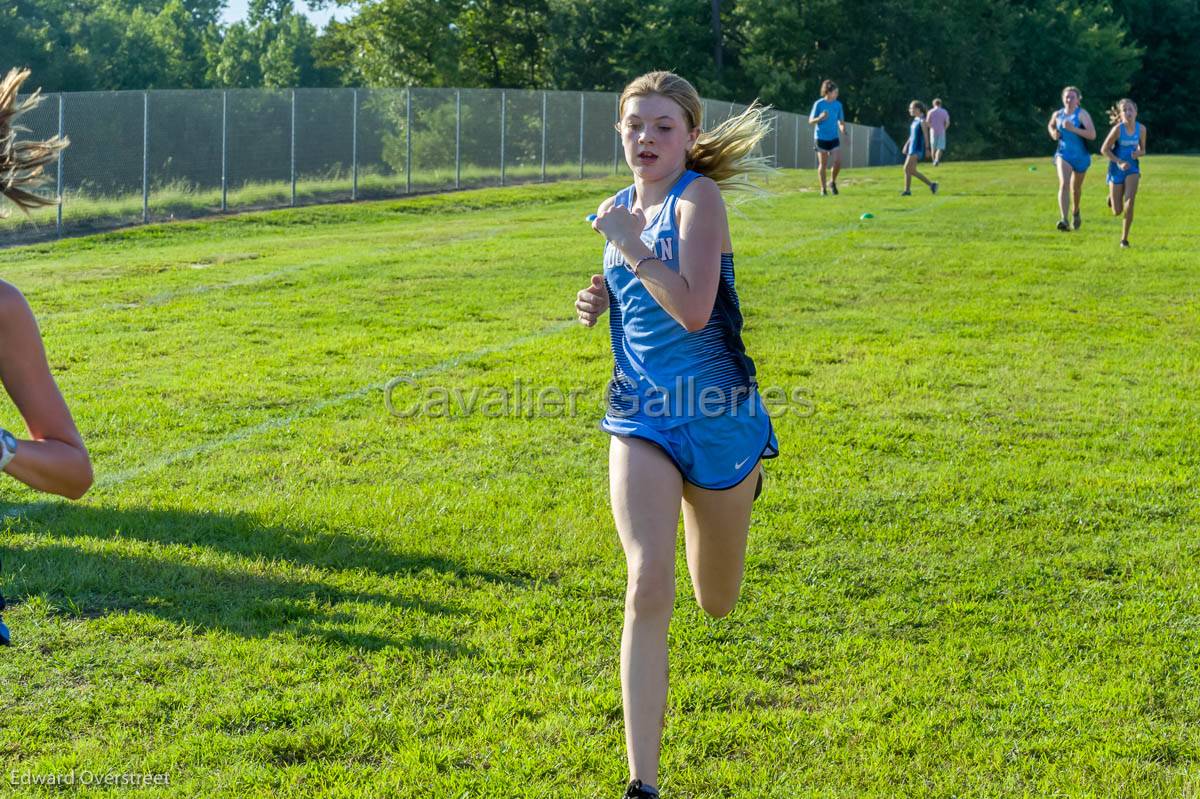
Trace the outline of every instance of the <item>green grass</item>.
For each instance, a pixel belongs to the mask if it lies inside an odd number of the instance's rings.
[[[0,793],[26,796],[56,792],[8,784],[9,774],[168,772],[169,788],[91,790],[107,796],[617,797],[625,772],[617,664],[625,573],[607,502],[607,438],[596,426],[610,359],[606,330],[570,325],[572,297],[598,267],[600,243],[583,218],[620,181],[608,179],[276,212],[144,228],[0,252],[0,275],[23,289],[40,318],[52,366],[94,457],[99,485],[79,504],[45,500],[5,480],[0,497],[25,508],[3,522],[3,587],[16,646],[0,653]],[[1057,233],[1054,176],[1046,159],[941,166],[942,194],[899,198],[899,168],[847,171],[840,197],[817,197],[812,173],[788,173],[731,212],[746,341],[764,385],[800,389],[814,409],[776,420],[782,449],[755,512],[742,602],[727,620],[706,619],[690,595],[681,548],[662,786],[668,797],[1193,797],[1200,791],[1199,299],[1200,177],[1195,158],[1147,158],[1131,251],[1118,250],[1119,223],[1105,216],[1101,168],[1087,181],[1082,231]],[[392,417],[379,387],[408,373],[423,387],[554,386],[587,390],[576,418]],[[4,405],[0,425],[24,430],[12,406]]]

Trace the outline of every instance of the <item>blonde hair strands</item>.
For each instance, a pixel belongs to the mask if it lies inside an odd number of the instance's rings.
[[[44,168],[58,157],[59,152],[70,143],[67,139],[56,136],[44,141],[17,141],[17,132],[29,132],[14,123],[20,116],[38,106],[42,99],[39,90],[19,102],[17,96],[21,86],[31,73],[28,69],[13,68],[0,82],[0,193],[25,212],[40,206],[54,205],[57,201],[33,194],[29,189],[35,188],[45,181]],[[0,217],[6,214],[0,208]]]
[[[758,177],[767,177],[776,171],[769,158],[754,153],[771,128],[764,113],[770,109],[755,102],[741,114],[727,120],[711,131],[702,131],[687,157],[686,167],[707,176],[725,189],[756,189],[751,179]],[[620,97],[619,110],[623,117],[625,103],[632,98],[658,94],[674,101],[683,109],[689,129],[701,126],[703,109],[699,94],[689,81],[669,71],[654,71],[638,77],[626,86]]]

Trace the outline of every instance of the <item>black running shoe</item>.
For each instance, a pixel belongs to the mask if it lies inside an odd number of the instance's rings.
[[[930,184],[931,193],[937,194],[939,186],[938,182],[934,182]]]
[[[827,188],[822,188],[821,191],[821,196],[827,196],[828,192]]]
[[[1126,239],[1122,239],[1120,243],[1121,248],[1130,248],[1130,242]]]
[[[635,779],[630,782],[622,799],[659,799],[660,796],[657,790],[645,787],[640,779]]]
[[[1082,223],[1080,211],[1076,210],[1073,216],[1073,227],[1076,231],[1081,227]]]
[[[830,187],[833,195],[838,195],[839,193],[836,182],[834,182],[830,184]]]
[[[911,191],[907,190],[900,192],[900,196],[911,196]]]
[[[1062,218],[1057,224],[1057,230],[1064,232],[1070,232],[1070,226],[1066,220]]]

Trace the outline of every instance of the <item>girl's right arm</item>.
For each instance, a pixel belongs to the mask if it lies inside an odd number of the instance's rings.
[[[1121,123],[1119,122],[1113,126],[1109,133],[1106,137],[1100,149],[1102,154],[1112,162],[1119,164],[1120,160],[1114,155],[1113,148],[1119,135]]]
[[[89,456],[67,406],[51,374],[35,318],[23,295],[13,285],[0,281],[0,379],[26,423],[30,439],[20,441],[15,455],[4,469],[12,477],[36,489],[74,499],[80,498],[93,484],[93,473]]]
[[[1049,135],[1052,140],[1058,141],[1060,134],[1057,125],[1059,111],[1056,110],[1051,116],[1047,126]]]

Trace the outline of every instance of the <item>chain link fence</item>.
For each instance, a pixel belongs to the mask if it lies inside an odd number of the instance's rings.
[[[409,89],[171,90],[51,94],[21,121],[31,139],[67,135],[72,142],[52,169],[43,194],[62,199],[56,206],[0,219],[4,244],[28,242],[153,222],[256,209],[394,197],[414,193],[604,176],[623,169],[617,121],[617,93],[518,90],[413,88]],[[772,110],[771,131],[760,147],[781,168],[814,168],[816,160],[806,116]],[[900,163],[899,149],[883,129],[849,124],[842,143],[844,168]],[[708,129],[745,110],[745,105],[705,99],[703,126]]]

